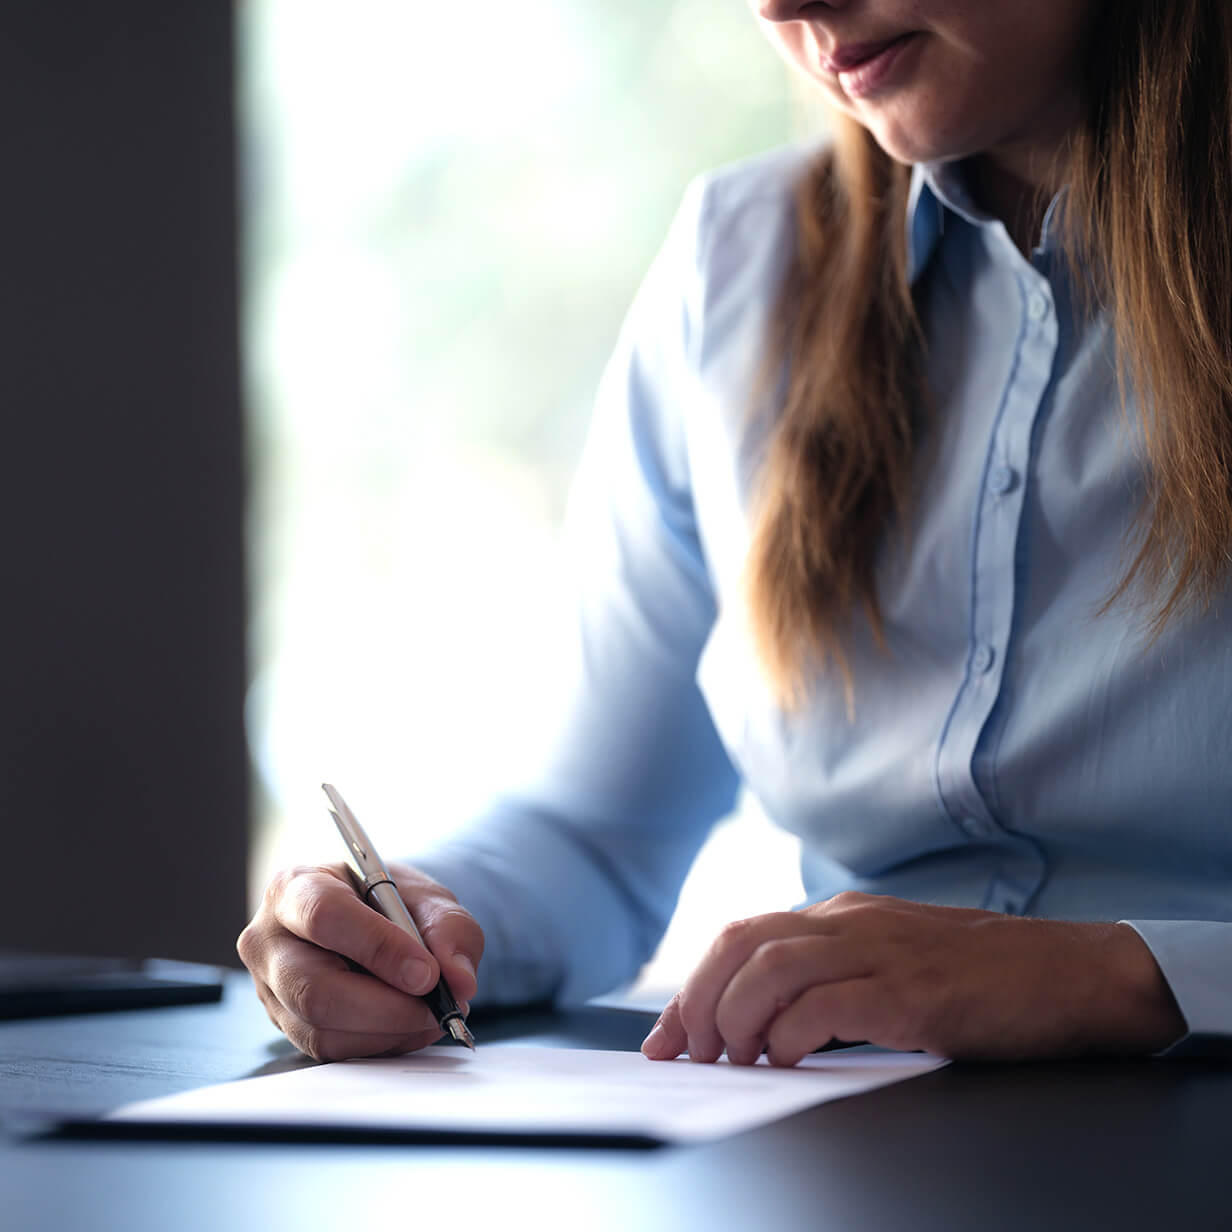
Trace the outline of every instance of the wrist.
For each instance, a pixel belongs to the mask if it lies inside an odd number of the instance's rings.
[[[1116,1055],[1151,1055],[1169,1047],[1186,1033],[1186,1023],[1163,973],[1147,945],[1130,925],[1118,923],[1096,926],[1100,930],[1099,945],[1107,980],[1093,982],[1105,991],[1095,1009],[1098,1028],[1091,1042],[1093,1051]]]

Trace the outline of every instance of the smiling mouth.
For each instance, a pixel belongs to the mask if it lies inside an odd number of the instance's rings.
[[[850,100],[873,99],[902,84],[906,73],[910,74],[909,48],[916,44],[918,32],[911,32],[875,42],[845,44],[822,58],[821,62],[824,69],[833,74],[844,96]]]
[[[910,32],[893,38],[872,42],[842,45],[830,53],[821,57],[821,67],[826,71],[835,75],[857,68],[874,60],[880,55],[913,37]]]

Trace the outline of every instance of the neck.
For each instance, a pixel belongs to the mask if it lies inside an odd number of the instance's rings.
[[[1048,205],[1058,186],[1053,175],[1034,176],[1020,168],[1013,167],[991,154],[983,154],[971,159],[970,189],[980,207],[1003,222],[1011,238],[1022,253],[1028,257],[1038,243]]]
[[[1050,203],[1067,176],[1065,165],[1070,136],[1079,117],[1079,106],[1076,100],[1058,100],[1050,116],[1032,125],[1031,131],[973,156],[969,162],[971,192],[980,207],[1002,221],[1019,250],[1027,257],[1038,244],[1044,217]]]

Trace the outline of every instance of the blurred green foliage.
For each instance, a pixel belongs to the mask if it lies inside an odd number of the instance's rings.
[[[250,508],[253,679],[247,718],[258,778],[254,891],[274,867],[311,849],[323,767],[391,819],[413,811],[418,839],[457,820],[466,794],[501,785],[497,754],[512,730],[535,731],[552,653],[559,520],[598,379],[624,314],[692,175],[797,136],[801,116],[787,75],[742,0],[474,0],[464,5],[388,0],[243,0],[237,5],[243,163],[244,349],[253,481]]]
[[[388,72],[386,88],[362,87],[377,116],[356,110],[348,124],[388,128],[390,112],[423,108],[398,79],[457,57],[430,105],[441,122],[416,114],[416,140],[371,144],[371,158],[390,160],[387,174],[374,176],[371,191],[341,198],[335,228],[378,259],[400,288],[390,356],[410,414],[430,415],[454,436],[518,454],[560,496],[584,432],[590,397],[624,309],[665,231],[688,178],[706,168],[781,142],[793,132],[793,104],[786,71],[762,40],[742,0],[526,0],[511,19],[495,2],[472,4],[449,23],[407,16],[423,0],[336,5],[249,0],[243,11],[247,74],[250,336],[258,440],[273,449],[286,444],[279,423],[295,428],[279,373],[262,361],[271,308],[265,286],[318,239],[294,194],[312,192],[313,136],[289,136],[309,123],[294,82],[334,95],[334,110],[353,108],[353,80]],[[514,20],[520,31],[508,64],[497,54],[474,54],[475,41],[506,38]],[[322,131],[314,169],[327,193],[335,138]],[[295,55],[309,63],[298,75],[279,66]],[[386,40],[404,41],[391,72]],[[524,43],[538,40],[547,50],[528,58]],[[433,32],[452,29],[447,46]],[[289,141],[300,164],[290,171]],[[518,97],[523,82],[534,99]]]

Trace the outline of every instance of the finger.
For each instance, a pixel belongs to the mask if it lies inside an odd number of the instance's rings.
[[[798,913],[774,913],[735,922],[726,926],[687,981],[680,995],[679,1013],[688,1041],[690,1059],[706,1062],[716,1061],[724,1049],[724,1040],[716,1025],[717,1006],[730,981],[759,946],[776,939],[803,934],[824,933],[828,927],[824,920],[805,917]]]
[[[254,984],[258,997],[265,1009],[270,1020],[277,1029],[281,1031],[283,1011],[275,996],[264,981],[254,975]]]
[[[680,993],[671,1000],[642,1044],[641,1052],[651,1060],[669,1060],[677,1057],[686,1050],[688,1041],[679,1013]]]
[[[274,992],[262,983],[258,983],[257,990],[272,1022],[298,1050],[317,1060],[330,1061],[356,1057],[406,1053],[426,1047],[440,1038],[442,1033],[430,1014],[416,1015],[416,1024],[427,1023],[414,1030],[383,1031],[334,1029],[304,1021],[278,999]],[[372,983],[388,991],[387,987],[368,977]],[[403,1002],[415,1003],[403,996]]]
[[[255,980],[256,991],[271,1021],[299,1051],[320,1061],[340,1060],[352,1057],[399,1054],[417,1050],[432,1044],[441,1037],[441,1030],[430,1015],[426,1015],[427,1027],[419,1030],[386,1032],[367,1030],[350,1031],[327,1028],[304,1021],[279,1000],[271,988],[262,980]],[[389,993],[388,987],[369,977],[371,982]],[[411,998],[401,997],[404,1002],[410,1002]],[[418,1021],[425,1020],[424,1016],[417,1016]]]
[[[283,1032],[298,1050],[318,1061],[339,1061],[352,1058],[399,1055],[420,1050],[436,1042],[442,1036],[439,1027],[430,1033],[407,1036],[354,1033],[324,1032],[309,1027],[301,1030]]]
[[[758,946],[724,988],[715,1011],[715,1025],[732,1062],[751,1065],[761,1053],[769,1026],[783,1008],[793,1003],[810,986],[871,974],[871,965],[863,948],[826,936],[799,936],[773,939]]]
[[[430,952],[407,932],[364,903],[330,868],[298,868],[275,879],[270,891],[274,919],[283,929],[326,951],[348,958],[390,986],[418,996],[432,989],[440,975],[439,966]],[[281,998],[281,989],[267,976],[268,981]]]
[[[437,960],[449,989],[458,1001],[470,1001],[477,992],[477,969],[484,951],[484,935],[478,923],[458,902],[454,895],[425,874],[406,866],[398,866],[392,875],[429,949]]]
[[[344,959],[286,934],[272,943],[265,979],[277,1001],[298,1021],[313,1029],[399,1035],[428,1031],[435,1025],[432,1015],[421,998],[407,994],[364,972],[349,969]]]
[[[879,1043],[882,1015],[881,1006],[883,983],[869,976],[809,987],[777,1015],[767,1031],[767,1056],[772,1065],[789,1067],[795,1065],[806,1055],[834,1039],[864,1039]]]

